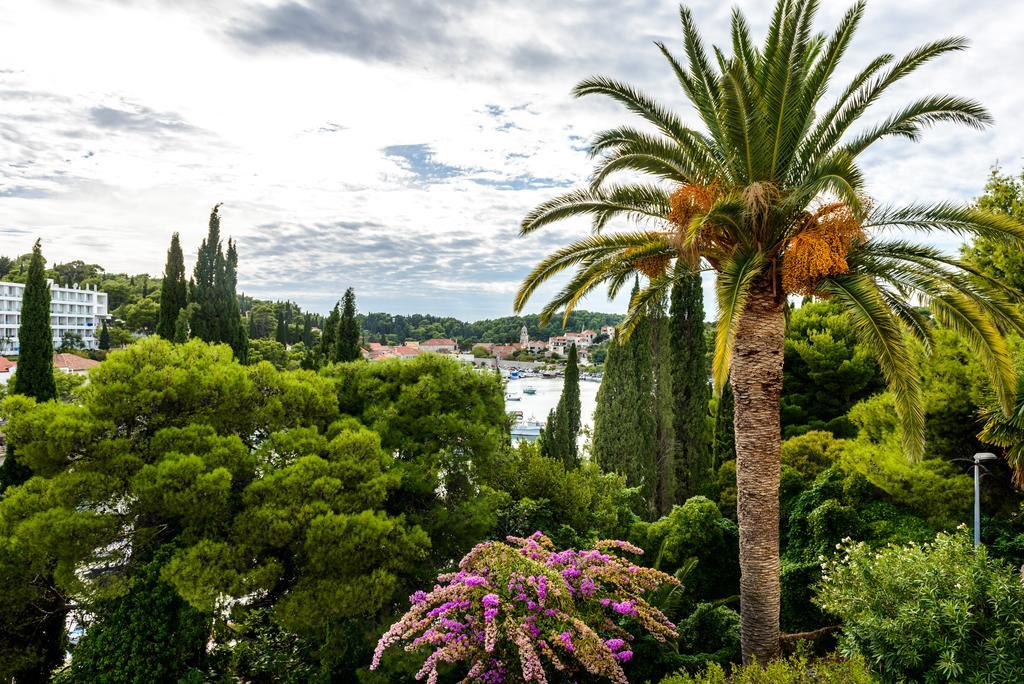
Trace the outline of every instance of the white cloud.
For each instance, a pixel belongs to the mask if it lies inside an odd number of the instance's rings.
[[[159,272],[171,231],[180,231],[187,249],[199,244],[211,205],[224,201],[224,230],[239,239],[242,285],[250,295],[285,298],[324,310],[348,285],[356,286],[361,310],[419,311],[471,317],[509,314],[515,284],[546,250],[587,229],[579,222],[523,239],[515,238],[521,216],[564,184],[582,183],[591,169],[583,147],[591,133],[629,118],[610,102],[571,99],[570,88],[581,78],[597,72],[630,80],[692,117],[653,41],[679,46],[675,3],[649,0],[498,3],[493,0],[342,2],[91,2],[66,0],[12,3],[0,17],[0,163],[0,254],[27,252],[33,234],[43,237],[50,260],[86,259],[116,270]],[[1024,97],[1013,84],[1024,49],[1015,35],[1024,7],[992,2],[945,1],[875,0],[846,62],[846,75],[880,51],[900,52],[946,34],[965,33],[976,43],[971,51],[930,65],[877,109],[880,113],[924,92],[950,92],[978,98],[993,110],[998,126],[982,133],[945,126],[929,132],[921,144],[890,141],[864,160],[871,191],[881,201],[973,197],[980,191],[991,163],[1018,167],[1024,148],[1017,121]],[[717,1],[700,0],[693,9],[710,39],[726,39],[729,9]],[[767,25],[768,2],[740,1],[757,32]],[[819,26],[833,25],[848,3],[828,1],[821,11]],[[433,176],[415,165],[417,151],[428,151]],[[623,309],[593,296],[587,307]]]

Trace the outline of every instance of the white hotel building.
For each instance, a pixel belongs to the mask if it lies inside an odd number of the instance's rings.
[[[107,293],[98,291],[95,287],[59,286],[50,279],[51,295],[51,324],[55,349],[59,347],[63,336],[68,333],[77,333],[87,349],[96,349],[102,320],[109,319]],[[6,353],[17,354],[20,347],[18,339],[22,299],[25,284],[0,281],[0,354]]]

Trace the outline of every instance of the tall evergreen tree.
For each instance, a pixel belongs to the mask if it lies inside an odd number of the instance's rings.
[[[160,300],[160,311],[156,331],[159,336],[169,340],[173,338],[179,311],[188,305],[188,292],[185,274],[184,258],[180,243],[179,233],[175,232],[172,236],[171,243],[167,253],[167,257],[161,285]]]
[[[110,336],[108,326],[106,320],[104,319],[101,325],[101,329],[98,342],[99,349],[104,350],[110,350]]]
[[[338,326],[335,360],[341,362],[355,361],[361,358],[360,341],[360,328],[356,316],[355,297],[353,288],[348,288],[343,297],[343,309]]]
[[[33,248],[22,301],[19,334],[20,347],[17,368],[12,392],[32,397],[41,402],[56,398],[56,388],[53,373],[53,343],[51,323],[51,288],[46,279],[45,264],[41,250],[41,243],[37,240]]]
[[[46,278],[45,263],[41,250],[41,244],[38,239],[33,247],[22,300],[19,340],[20,345],[17,369],[11,391],[43,402],[55,399],[57,394],[53,370],[53,346],[51,320],[51,288]],[[42,573],[35,579],[42,592],[34,605],[38,613],[31,622],[5,626],[10,628],[4,640],[31,644],[41,656],[15,675],[15,681],[49,681],[49,674],[60,663],[64,653],[65,636],[66,600],[54,587],[52,574]],[[22,484],[31,477],[31,470],[19,461],[13,447],[9,446],[3,463],[0,467],[0,496],[10,487]]]
[[[702,283],[698,273],[681,278],[672,288],[670,312],[673,392],[674,401],[675,461],[677,501],[681,502],[699,493],[709,478],[712,466],[710,435],[708,429],[708,405],[711,393],[705,333]]]
[[[712,466],[716,471],[723,462],[736,459],[736,452],[734,426],[734,400],[731,386],[727,384],[723,388],[721,395],[718,399],[714,419],[713,454]]]
[[[277,312],[276,319],[275,340],[280,343],[287,345],[288,336],[287,335],[287,328],[283,311],[280,307]]]
[[[324,363],[331,363],[336,361],[337,343],[337,336],[340,319],[340,302],[336,302],[335,306],[324,321],[320,340],[321,346],[321,356]]]
[[[653,407],[655,422],[655,463],[656,479],[654,495],[654,507],[657,515],[668,515],[676,501],[674,400],[672,374],[672,360],[673,352],[671,348],[670,323],[663,303],[659,303],[651,313],[651,345],[653,369],[654,394]]]
[[[196,305],[190,323],[190,333],[194,337],[211,342],[220,342],[216,285],[218,281],[224,279],[222,274],[218,279],[218,266],[223,274],[224,263],[220,237],[219,203],[211,211],[208,228],[208,234],[199,248],[190,288],[190,302]]]
[[[311,317],[309,314],[303,315],[303,323],[302,342],[307,349],[312,347],[313,343],[313,339]]]
[[[575,343],[570,348],[565,373],[565,380],[558,404],[549,414],[548,421],[541,438],[541,450],[544,455],[562,461],[566,468],[573,468],[579,465],[577,442],[581,420],[581,407],[579,385],[578,353]]]
[[[651,324],[648,317],[643,317],[628,338],[617,335],[609,346],[602,383],[598,391],[594,418],[593,457],[603,470],[625,475],[630,486],[639,486],[652,509],[657,479],[656,454],[656,424],[653,404],[654,390],[653,364],[651,350]],[[635,285],[634,296],[640,288]]]
[[[241,315],[238,297],[236,293],[237,283],[237,267],[238,261],[236,243],[229,239],[224,275],[224,282],[221,291],[221,300],[225,312],[224,321],[226,328],[224,332],[224,341],[231,345],[236,358],[243,363],[247,362],[249,344],[246,328]]]

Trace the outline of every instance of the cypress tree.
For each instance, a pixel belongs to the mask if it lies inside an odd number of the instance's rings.
[[[53,346],[51,322],[51,289],[46,279],[45,264],[41,250],[41,243],[37,240],[34,246],[28,270],[22,302],[19,335],[20,346],[17,369],[11,391],[45,402],[56,398],[56,388],[53,373]],[[15,674],[14,681],[49,681],[52,670],[60,663],[64,653],[65,620],[68,613],[65,598],[55,589],[53,575],[39,575],[37,582],[48,589],[35,604],[39,617],[30,624],[11,625],[5,637],[8,641],[32,644],[40,653],[40,659]],[[31,470],[19,461],[12,444],[8,446],[4,462],[0,467],[0,496],[10,487],[22,484],[31,477]]]
[[[325,320],[323,324],[320,343],[321,345],[321,357],[325,363],[331,363],[336,361],[337,343],[337,337],[340,320],[340,303],[337,302],[331,312]]]
[[[609,346],[602,383],[598,391],[594,420],[593,457],[603,470],[625,475],[629,486],[639,487],[652,508],[657,479],[656,454],[656,426],[654,405],[654,379],[651,346],[651,324],[649,318],[644,318],[626,340],[618,334]],[[639,289],[638,283],[634,288],[634,295]]]
[[[681,502],[699,493],[709,480],[712,466],[710,436],[708,429],[708,404],[710,397],[709,374],[704,324],[703,295],[700,276],[695,274],[686,277],[676,283],[672,289],[670,314],[672,359],[672,377],[674,404],[675,458],[677,501]]]
[[[575,344],[570,347],[565,373],[565,383],[557,406],[549,413],[548,422],[541,439],[541,450],[544,455],[562,461],[568,470],[579,465],[577,442],[581,419],[581,407],[579,387],[578,353]]]
[[[715,413],[713,445],[714,459],[712,467],[716,471],[723,462],[736,459],[735,446],[734,419],[734,400],[731,385],[726,383],[721,395],[718,399]]]
[[[175,324],[175,329],[172,341],[175,343],[183,343],[188,342],[190,330],[190,315],[194,309],[194,305],[190,305],[180,311]]]
[[[276,319],[275,338],[276,341],[287,346],[287,337],[285,317],[283,311],[279,308],[277,311]]]
[[[224,264],[220,239],[220,230],[219,203],[211,211],[208,227],[208,234],[201,244],[197,254],[197,258],[190,289],[190,302],[196,304],[190,323],[191,336],[211,342],[219,342],[219,326],[217,312],[217,293],[215,289],[218,279],[218,265],[223,273]]]
[[[311,319],[311,315],[307,314],[303,316],[303,324],[302,341],[307,350],[313,346],[313,339]]]
[[[222,305],[225,311],[224,322],[226,327],[223,340],[230,344],[237,360],[242,363],[247,362],[248,348],[248,338],[245,325],[242,319],[238,297],[236,293],[237,283],[237,267],[238,261],[236,243],[229,239],[227,255],[225,263],[224,282],[221,292]]]
[[[160,293],[160,311],[156,331],[158,335],[168,340],[172,339],[174,335],[178,314],[188,303],[188,293],[185,275],[184,259],[180,243],[179,233],[175,232],[172,236],[171,243],[168,250]]]
[[[53,373],[53,343],[51,323],[51,289],[46,279],[45,264],[41,251],[41,243],[37,240],[33,248],[22,301],[19,334],[20,348],[12,393],[33,397],[40,403],[56,398],[56,388]]]
[[[581,426],[581,406],[579,380],[578,353],[577,348],[574,343],[570,348],[565,371],[563,388],[559,404],[565,404],[569,430],[572,435],[572,451],[574,459],[576,458],[576,438]]]
[[[106,320],[104,319],[102,322],[98,345],[99,349],[104,350],[109,350],[110,346],[110,336]]]
[[[343,310],[338,325],[335,360],[341,362],[353,361],[361,358],[360,343],[360,330],[356,315],[354,290],[348,287],[343,297]]]
[[[675,504],[676,492],[674,403],[672,373],[672,354],[669,319],[665,314],[665,307],[663,303],[651,312],[651,335],[654,384],[654,397],[653,408],[655,420],[655,467],[657,475],[654,496],[654,507],[657,515],[667,515]]]

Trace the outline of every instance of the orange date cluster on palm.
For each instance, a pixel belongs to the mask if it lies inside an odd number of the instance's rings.
[[[865,237],[860,222],[850,207],[842,203],[827,204],[806,217],[801,228],[787,243],[782,262],[782,287],[788,294],[821,295],[817,288],[821,278],[849,273],[847,258],[851,245]]]
[[[677,241],[682,245],[685,241],[692,221],[695,217],[707,214],[722,193],[715,183],[705,185],[693,184],[682,185],[669,196],[670,208],[668,220],[676,232]]]

